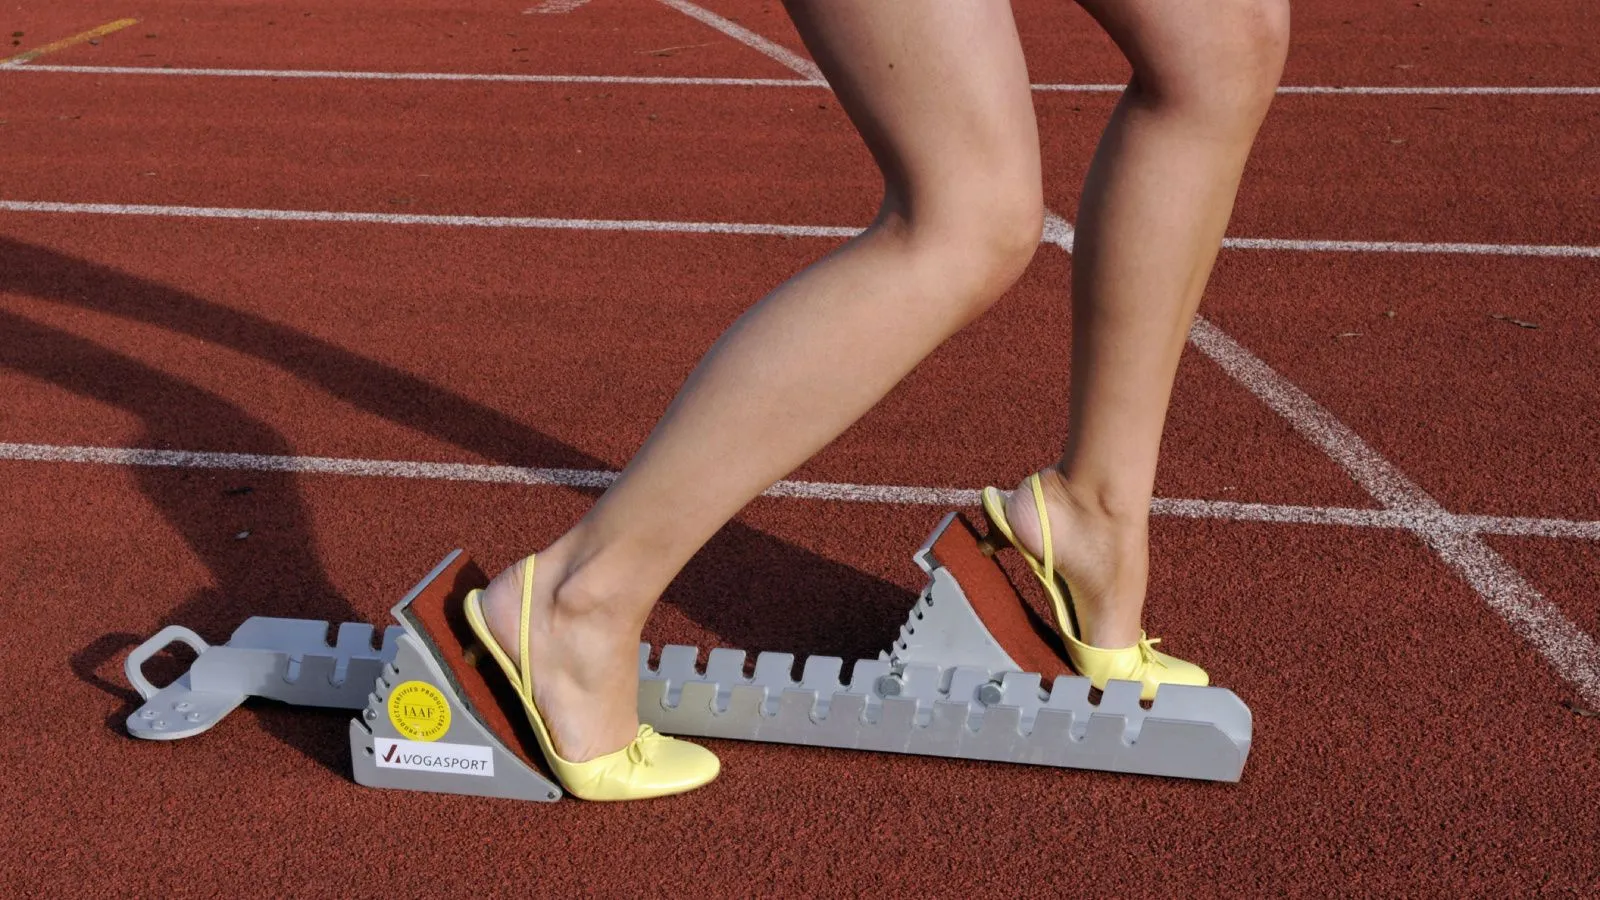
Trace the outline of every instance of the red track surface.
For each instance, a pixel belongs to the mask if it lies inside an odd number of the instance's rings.
[[[584,492],[456,482],[3,461],[0,591],[12,635],[2,656],[7,877],[23,896],[300,896],[752,894],[1467,895],[1592,892],[1600,882],[1600,720],[1569,711],[1587,702],[1421,541],[1402,530],[1158,517],[1149,627],[1252,705],[1257,737],[1243,783],[1224,785],[726,742],[719,782],[680,799],[625,805],[540,805],[365,790],[349,780],[344,715],[252,705],[201,737],[164,746],[127,739],[121,722],[135,705],[120,670],[128,648],[171,621],[220,640],[247,614],[375,621],[449,547],[466,546],[492,571],[559,533],[590,501]],[[0,442],[615,469],[629,456],[704,348],[748,303],[833,243],[819,239],[0,213]],[[875,176],[831,96],[814,88],[411,83],[0,73],[0,199],[357,211],[854,225],[871,216]],[[1456,513],[1599,520],[1597,259],[1226,251],[1203,311]],[[1285,97],[1276,106],[1248,174],[1231,233],[1251,237],[1600,245],[1594,140],[1600,97]],[[245,6],[152,2],[133,12],[97,1],[0,20],[27,48],[131,14],[140,24],[39,63],[790,78],[780,64],[658,3],[597,1],[563,16],[407,3]],[[887,647],[920,581],[909,557],[944,509],[775,499],[757,501],[692,564],[651,619],[647,639],[857,657]],[[1054,451],[1064,424],[1067,333],[1060,318],[1070,258],[1048,247],[1004,304],[944,347],[877,409],[794,477],[819,481],[965,487],[1010,482]],[[1298,10],[1289,84],[1587,84],[1600,67],[1600,32],[1576,0],[1516,8],[1431,0],[1422,6],[1355,2]],[[1167,497],[1372,509],[1376,504],[1333,462],[1205,357],[1190,353],[1181,369],[1157,493]],[[1587,634],[1600,633],[1600,551],[1594,541],[1489,536],[1487,542]],[[1069,3],[1017,3],[1036,81],[1100,82],[1121,77],[1121,62]],[[1051,206],[1068,215],[1111,96],[1040,94]],[[777,3],[719,0],[706,5],[779,42],[798,47]]]

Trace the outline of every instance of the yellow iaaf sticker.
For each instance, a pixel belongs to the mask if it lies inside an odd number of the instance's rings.
[[[388,703],[389,718],[397,732],[405,738],[416,741],[434,741],[445,735],[449,728],[450,720],[449,706],[442,692],[431,684],[421,681],[408,681],[400,684],[391,692]]]

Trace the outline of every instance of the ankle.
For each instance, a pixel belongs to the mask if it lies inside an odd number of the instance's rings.
[[[610,629],[641,631],[658,593],[642,589],[640,580],[612,553],[602,551],[586,555],[568,564],[555,584],[552,601],[554,618],[569,623],[582,621],[592,626],[603,625]]]
[[[1102,529],[1114,531],[1147,531],[1152,497],[1148,490],[1130,489],[1122,484],[1069,476],[1059,465],[1050,467],[1039,473],[1048,497],[1068,507],[1081,519]]]

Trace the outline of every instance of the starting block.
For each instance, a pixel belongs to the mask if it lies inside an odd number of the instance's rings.
[[[855,660],[846,676],[840,657],[809,656],[795,681],[795,656],[765,651],[751,662],[744,650],[712,649],[702,665],[696,647],[665,645],[654,663],[650,645],[640,644],[639,720],[669,735],[734,739],[1236,782],[1241,776],[1251,743],[1251,712],[1227,688],[1162,685],[1152,703],[1141,703],[1138,682],[1111,681],[1097,699],[1088,679],[1072,674],[1049,627],[1030,611],[965,516],[950,512],[913,557],[929,578],[892,646],[875,660]],[[210,645],[190,629],[170,625],[131,652],[125,675],[146,702],[127,719],[131,736],[169,741],[203,733],[252,696],[305,706],[359,710],[349,728],[353,777],[362,785],[540,801],[557,801],[563,792],[544,772],[513,687],[477,646],[461,608],[464,594],[489,582],[484,572],[458,549],[447,556],[391,610],[395,619],[375,645],[370,624],[343,623],[331,644],[326,621],[255,617],[246,620],[224,645]],[[188,644],[198,655],[187,673],[159,689],[142,675],[144,662],[172,643]]]

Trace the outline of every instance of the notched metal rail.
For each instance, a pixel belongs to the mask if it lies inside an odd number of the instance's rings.
[[[297,705],[350,709],[362,708],[385,662],[394,660],[403,630],[399,625],[386,628],[381,645],[373,646],[374,627],[364,623],[342,623],[332,644],[327,641],[330,625],[325,621],[252,617],[239,626],[224,645],[210,645],[194,631],[181,626],[168,626],[131,652],[124,665],[125,676],[146,702],[127,720],[130,735],[151,740],[172,740],[202,733],[250,697],[260,697]],[[198,656],[187,672],[165,687],[157,688],[144,677],[142,667],[154,655],[174,643],[187,644]]]
[[[1059,677],[1047,693],[1038,674],[961,666],[899,665],[887,660],[857,660],[847,683],[840,681],[843,659],[813,656],[806,660],[800,681],[792,680],[793,655],[764,653],[756,658],[753,676],[745,677],[745,652],[715,649],[701,671],[695,647],[667,646],[653,668],[641,649],[640,718],[664,733],[1206,779],[1237,781],[1249,750],[1251,722],[1249,711],[1229,690],[1164,685],[1148,710],[1140,704],[1140,685],[1130,681],[1110,682],[1097,704],[1090,701],[1091,685],[1085,677]]]

